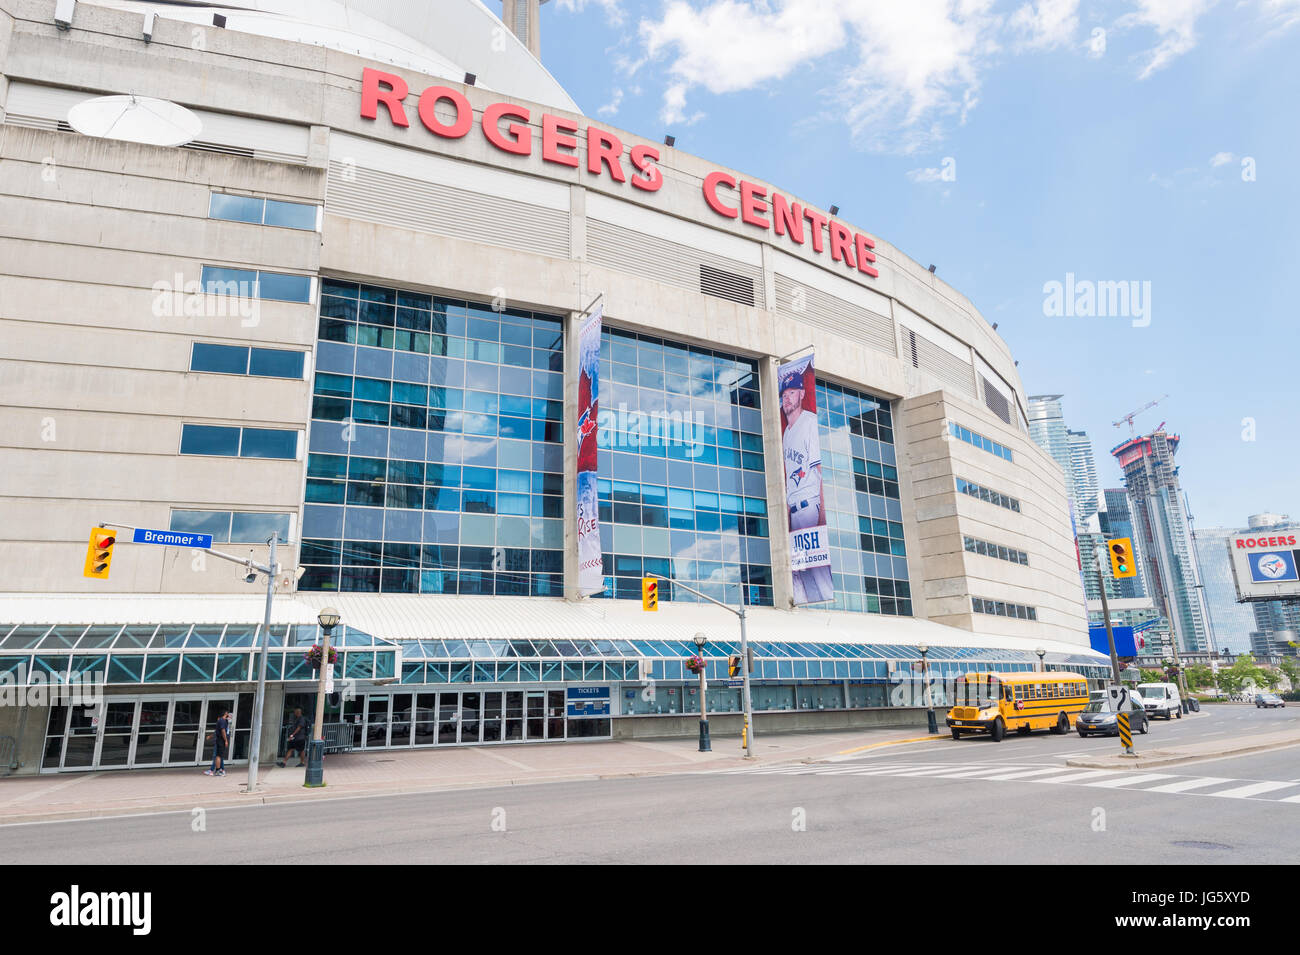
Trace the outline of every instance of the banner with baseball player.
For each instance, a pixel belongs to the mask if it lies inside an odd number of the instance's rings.
[[[578,338],[579,378],[577,444],[577,522],[579,569],[579,590],[583,596],[601,592],[604,588],[598,514],[597,457],[600,341],[602,328],[603,304],[598,304],[581,328]]]
[[[791,556],[794,602],[799,605],[830,601],[834,599],[816,405],[814,357],[810,354],[779,366],[778,371],[782,420],[782,442],[786,484],[786,504],[791,540]]]

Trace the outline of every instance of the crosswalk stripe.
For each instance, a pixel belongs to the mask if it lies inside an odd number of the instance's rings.
[[[1295,784],[1283,782],[1259,782],[1252,784],[1206,794],[1206,795],[1229,798],[1244,798],[1271,791],[1288,787]]]
[[[908,770],[892,770],[887,774],[901,776],[917,776],[946,775],[954,770],[971,770],[973,767],[969,765],[954,765],[952,766],[934,767],[922,769]]]
[[[1231,778],[1207,777],[1194,777],[1145,789],[1146,792],[1160,792],[1177,793],[1196,788],[1202,788],[1206,786],[1224,783],[1233,782]]]
[[[1116,788],[1142,782],[1171,778],[1171,774],[1157,774],[1141,774],[1122,776],[1106,780],[1100,780],[1085,784],[1091,787],[1106,788]]]
[[[1277,801],[1281,802],[1294,803],[1300,803],[1300,795],[1295,795],[1297,796],[1292,796],[1283,798]]]
[[[1094,779],[1114,775],[1115,771],[1109,770],[1086,770],[1066,774],[1045,779],[1037,780],[1038,782],[1049,783],[1071,783],[1081,781],[1087,779]]]
[[[1015,771],[998,775],[983,777],[988,780],[1011,780],[1051,774],[1058,774],[1064,771],[1064,767],[1052,767],[1040,769]]]
[[[889,775],[905,773],[911,774],[917,771],[941,771],[943,767],[935,764],[915,764],[911,765],[875,766],[862,766],[857,768],[853,775]]]
[[[998,767],[991,767],[967,771],[949,773],[947,778],[970,778],[982,776],[995,773],[1003,773],[1009,771],[1030,768],[1023,766],[1002,766]]]

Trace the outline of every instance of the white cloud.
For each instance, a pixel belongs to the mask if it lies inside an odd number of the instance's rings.
[[[624,22],[624,13],[620,0],[558,0],[557,8],[574,13],[581,13],[588,4],[601,7],[604,11],[606,19],[611,25],[618,26]]]
[[[1012,32],[1018,35],[1020,49],[1045,50],[1067,45],[1071,42],[1078,26],[1077,15],[1079,0],[1038,0],[1038,4],[1026,3],[1011,16],[1008,24]]]
[[[1121,17],[1117,23],[1121,28],[1144,26],[1154,29],[1160,38],[1158,44],[1144,54],[1144,64],[1139,72],[1139,79],[1146,79],[1178,57],[1193,49],[1197,42],[1195,28],[1197,20],[1215,4],[1217,0],[1137,0],[1137,10]]]
[[[1232,162],[1235,158],[1234,154],[1230,152],[1217,152],[1210,160],[1210,165],[1215,168]]]
[[[597,109],[597,114],[611,116],[616,115],[623,99],[624,93],[621,88],[615,88],[612,93],[611,101]]]
[[[909,170],[906,175],[909,180],[916,183],[934,182],[942,180],[942,170],[936,167],[928,167]]]
[[[682,0],[669,0],[660,19],[643,19],[638,27],[648,58],[667,58],[668,84],[660,117],[667,123],[683,121],[688,93],[695,87],[719,94],[751,89],[787,77],[797,69],[815,69],[841,53],[830,74],[839,78],[823,91],[839,105],[857,140],[871,149],[911,152],[942,137],[943,117],[963,117],[978,101],[978,75],[984,59],[999,49],[996,34],[1001,19],[991,13],[993,0],[910,0],[906,3],[882,3],[877,0],[706,0],[697,8]],[[1027,14],[1022,28],[1037,36],[1054,36],[1061,33],[1060,12],[1076,0],[1040,0],[1038,11]],[[1041,25],[1034,34],[1030,21]]]

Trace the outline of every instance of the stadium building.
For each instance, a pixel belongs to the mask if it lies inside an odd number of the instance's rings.
[[[284,709],[312,703],[315,684],[303,657],[326,605],[340,610],[338,692],[328,713],[360,749],[693,734],[698,685],[682,664],[704,633],[715,735],[737,731],[741,693],[724,678],[738,638],[736,617],[674,584],[747,608],[758,732],[915,722],[919,712],[903,692],[923,655],[943,680],[972,669],[1070,668],[1100,679],[1107,661],[1090,650],[1062,471],[1028,436],[1025,393],[1008,347],[964,296],[870,230],[732,169],[589,118],[492,11],[475,1],[248,0],[237,6],[121,0],[0,0],[0,416],[1,467],[0,732],[13,749],[3,773],[200,764],[219,708],[236,710],[235,759],[246,758],[266,583],[200,549],[133,542],[134,527],[211,536],[214,548],[265,564],[272,533],[279,539],[263,756],[273,757]],[[820,460],[806,462],[818,481],[824,602],[795,606],[796,502],[783,458],[783,399],[797,384],[815,418]],[[578,335],[599,313],[598,514],[600,593],[586,595],[579,576],[578,442],[593,426],[580,404]],[[84,576],[88,534],[96,525],[119,528],[107,580]],[[109,95],[131,116],[105,136],[85,134]],[[143,143],[176,113],[193,125],[179,146]],[[644,613],[639,598],[643,574],[662,574],[661,609]],[[789,358],[812,358],[796,383],[778,374]],[[97,688],[102,700],[90,707],[72,691]]]

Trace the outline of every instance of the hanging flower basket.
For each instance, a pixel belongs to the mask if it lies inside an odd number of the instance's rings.
[[[699,654],[685,659],[685,667],[692,673],[697,675],[704,670],[706,665],[704,660]]]
[[[318,644],[310,647],[304,657],[305,660],[312,669],[320,669],[322,650],[321,646]],[[336,664],[337,656],[335,648],[332,645],[329,650],[328,663],[331,665]]]

